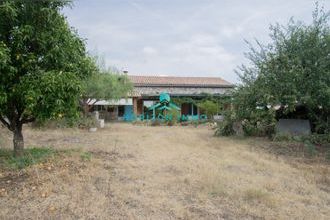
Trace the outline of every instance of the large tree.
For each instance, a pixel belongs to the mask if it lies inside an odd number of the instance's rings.
[[[257,42],[258,47],[251,46],[251,50],[248,57],[251,62],[252,66],[242,66],[239,72],[242,82],[236,92],[234,101],[236,112],[236,116],[240,119],[252,120],[256,123],[260,122],[261,118],[267,115],[271,117],[275,116],[274,108],[284,116],[293,115],[298,107],[303,107],[307,113],[307,117],[312,121],[314,131],[321,133],[330,133],[330,36],[329,13],[317,7],[313,14],[313,22],[308,25],[301,22],[296,22],[292,19],[286,26],[277,25],[271,26],[271,41],[268,45],[263,45]]]
[[[61,9],[68,4],[68,1],[54,0],[40,0],[36,1],[26,0],[0,0],[0,120],[13,134],[14,152],[16,156],[23,154],[24,143],[22,131],[23,124],[39,119],[54,118],[65,115],[70,116],[76,114],[77,102],[81,89],[81,79],[85,78],[95,68],[94,63],[86,54],[84,42],[79,38],[77,34],[68,24],[65,17],[61,13]]]

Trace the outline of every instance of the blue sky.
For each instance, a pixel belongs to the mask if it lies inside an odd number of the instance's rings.
[[[255,38],[264,43],[269,42],[269,25],[275,23],[286,24],[291,17],[309,23],[311,19],[311,15],[315,5],[314,1],[310,0],[75,0],[72,8],[66,8],[63,12],[67,17],[71,26],[77,29],[80,36],[86,39],[88,50],[103,57],[107,66],[129,71],[129,74],[144,75],[208,76],[219,76],[231,82],[237,82],[237,77],[233,70],[239,65],[248,61],[243,57],[248,48],[243,39],[251,41]],[[318,3],[324,6],[326,10],[330,10],[330,0],[322,0]]]

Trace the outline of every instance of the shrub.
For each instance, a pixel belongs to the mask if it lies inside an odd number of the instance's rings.
[[[96,119],[90,116],[80,116],[82,117],[74,118],[62,118],[49,120],[41,121],[37,121],[33,123],[33,127],[38,128],[53,128],[51,129],[60,128],[69,128],[76,127],[84,129],[86,128],[95,127],[97,126],[97,122]]]
[[[289,134],[285,133],[279,133],[275,135],[274,134],[273,141],[290,141],[294,138]]]
[[[172,109],[173,110],[169,110],[167,113],[167,114],[169,117],[167,119],[167,125],[171,126],[176,124],[178,121],[178,117],[179,119],[180,114],[178,110]]]
[[[276,121],[274,115],[274,111],[270,110],[269,110],[260,109],[253,112],[243,114],[245,117],[242,122],[243,127],[244,135],[249,136],[266,136],[270,137],[275,133],[275,129]],[[239,115],[241,114],[236,114]],[[242,117],[237,117],[240,118]]]
[[[95,118],[93,117],[82,117],[75,123],[77,123],[76,126],[80,128],[88,128],[95,127],[97,126],[97,122]]]
[[[330,143],[330,134],[311,134],[313,135],[301,136],[302,140],[309,140],[311,143],[319,145],[329,145]]]
[[[260,136],[260,134],[258,133],[262,132],[258,130],[260,129],[258,129],[256,124],[255,121],[251,120],[244,119],[242,123],[243,127],[244,135],[249,136]]]
[[[205,111],[206,115],[207,115],[208,119],[213,119],[213,116],[217,114],[219,111],[219,105],[215,102],[210,100],[206,100],[196,105],[198,106],[198,107]]]
[[[234,113],[233,115],[231,111],[228,111],[224,112],[224,120],[220,122],[217,123],[217,128],[215,132],[215,135],[218,136],[227,136],[234,135],[235,133],[233,126],[234,126],[235,118]]]
[[[218,128],[216,130],[215,135],[220,136],[229,136],[234,134],[235,133],[233,127],[233,122],[231,121],[226,120],[222,122],[218,122]]]
[[[326,160],[330,159],[330,135],[328,134],[321,134],[301,135],[293,135],[295,136],[285,133],[281,133],[283,134],[276,134],[273,139],[273,141],[274,141],[297,142],[302,144],[304,148],[304,152],[305,156],[307,156],[312,157],[317,155],[318,153],[316,146],[322,147],[324,150]]]
[[[309,142],[315,145],[330,145],[330,135],[328,134],[320,134],[302,135],[295,135],[293,136],[287,133],[278,133],[280,134],[276,134],[273,139],[275,141],[291,141],[304,142],[302,143]]]

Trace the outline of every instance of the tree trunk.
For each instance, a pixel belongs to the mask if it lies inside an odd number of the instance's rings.
[[[17,124],[13,133],[14,133],[13,140],[14,149],[14,153],[15,157],[18,157],[23,155],[24,144],[24,140],[22,132],[22,124],[20,123],[18,124]]]
[[[88,116],[90,108],[90,106],[88,104],[87,100],[84,99],[80,101],[81,108],[85,117]]]
[[[84,115],[87,116],[88,116],[89,111],[89,107],[88,104],[85,104],[84,107]]]

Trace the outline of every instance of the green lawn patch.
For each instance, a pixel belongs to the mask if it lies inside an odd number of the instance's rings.
[[[24,155],[20,157],[14,157],[13,152],[12,150],[8,149],[0,149],[0,165],[6,168],[17,169],[22,169],[29,166],[46,161],[47,159],[56,155],[57,151],[53,149],[49,148],[38,148],[34,147],[32,148],[28,148],[24,150]]]
[[[80,156],[82,161],[90,161],[92,157],[92,156],[91,152],[81,152]]]

